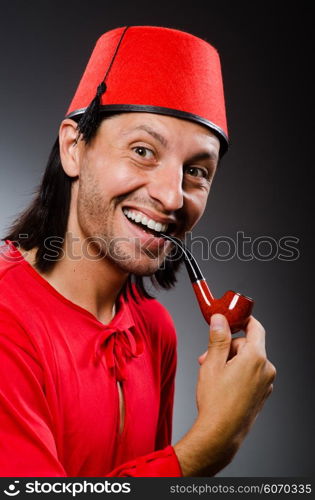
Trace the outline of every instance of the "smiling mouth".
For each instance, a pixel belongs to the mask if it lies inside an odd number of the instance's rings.
[[[162,237],[161,233],[170,234],[175,228],[175,224],[164,224],[153,220],[141,213],[137,211],[124,208],[123,211],[124,214],[129,221],[129,222],[134,224],[142,229],[146,232],[153,235],[153,236],[161,238]]]

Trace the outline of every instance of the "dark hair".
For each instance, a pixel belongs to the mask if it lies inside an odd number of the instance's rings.
[[[35,258],[35,268],[40,272],[46,272],[52,269],[61,254],[67,226],[71,196],[71,186],[75,178],[69,177],[65,172],[61,164],[59,149],[59,139],[57,138],[49,157],[42,181],[37,190],[34,198],[30,205],[16,218],[9,228],[8,234],[2,240],[10,240],[16,245],[28,250],[38,247]],[[174,286],[177,280],[176,273],[180,265],[181,260],[175,250],[171,258],[167,257],[163,264],[163,268],[157,270],[150,278],[154,287],[168,289]],[[135,298],[133,291],[133,282],[141,296],[152,298],[145,287],[143,277],[131,274],[122,290],[125,297],[128,289]],[[45,258],[47,251],[46,240],[53,237],[54,241],[54,257],[49,259]]]

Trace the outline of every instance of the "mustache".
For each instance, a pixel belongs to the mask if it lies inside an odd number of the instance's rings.
[[[128,194],[117,196],[114,201],[114,204],[115,208],[120,204],[126,201],[131,203],[134,202],[141,207],[151,209],[157,212],[166,216],[170,216],[174,212],[167,210],[165,210],[160,203],[156,202],[154,200],[146,198],[148,197],[132,196],[128,193]]]

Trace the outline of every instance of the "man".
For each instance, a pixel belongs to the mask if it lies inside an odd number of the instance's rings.
[[[172,321],[166,310],[145,291],[142,276],[152,276],[153,281],[167,288],[175,284],[178,261],[172,259],[172,245],[158,234],[162,231],[182,238],[202,216],[219,159],[227,149],[227,132],[219,58],[213,46],[189,34],[160,27],[126,27],[106,32],[98,41],[60,130],[38,194],[33,203],[12,226],[1,260],[0,336],[1,340],[0,379],[1,431],[0,471],[3,476],[184,476],[214,475],[232,459],[271,390],[276,370],[266,358],[263,327],[252,316],[246,328],[246,337],[232,340],[228,324],[223,315],[212,316],[208,351],[198,359],[201,365],[197,389],[198,416],[188,433],[177,443],[171,446],[171,429],[176,358],[176,337]]]

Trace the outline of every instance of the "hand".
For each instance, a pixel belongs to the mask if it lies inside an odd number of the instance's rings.
[[[174,447],[180,462],[184,475],[214,475],[231,461],[257,416],[265,401],[272,391],[276,372],[275,367],[267,360],[265,348],[265,332],[263,326],[251,316],[245,331],[246,336],[232,340],[230,329],[225,317],[219,314],[214,314],[211,319],[210,330],[210,338],[207,352],[199,358],[200,368],[196,394],[198,413],[196,422],[183,439],[178,443]]]

